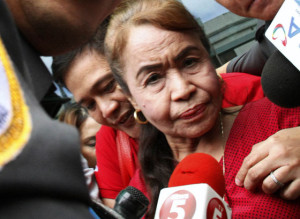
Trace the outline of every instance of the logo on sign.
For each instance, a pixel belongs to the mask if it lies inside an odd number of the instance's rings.
[[[223,203],[219,199],[215,198],[214,198],[210,200],[207,207],[207,219],[227,219],[227,215],[225,207]]]
[[[285,30],[282,24],[277,24],[274,29],[272,36],[272,39],[275,40],[279,37],[277,36],[280,36],[280,38],[282,42],[282,43],[285,47],[287,44],[287,39],[286,35]]]
[[[196,209],[196,200],[193,194],[190,192],[186,190],[180,190],[171,194],[164,202],[160,210],[159,218],[162,219],[189,219],[193,217]]]

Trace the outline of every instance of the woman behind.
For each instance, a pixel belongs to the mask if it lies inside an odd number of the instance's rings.
[[[233,211],[233,217],[240,218],[274,217],[291,218],[299,216],[300,212],[299,202],[288,202],[281,199],[276,195],[272,196],[266,194],[261,191],[254,193],[249,192],[244,188],[236,186],[234,180],[239,167],[251,150],[252,145],[264,140],[281,129],[298,126],[300,122],[300,108],[284,109],[276,106],[266,99],[246,105],[239,113],[226,114],[221,110],[222,92],[222,87],[208,56],[209,44],[201,28],[189,12],[178,2],[174,0],[142,0],[138,1],[128,1],[114,13],[106,37],[108,56],[114,75],[124,91],[129,97],[136,110],[136,115],[140,121],[147,119],[150,123],[142,125],[142,135],[140,139],[140,161],[143,174],[152,203],[147,217],[153,217],[158,196],[160,189],[167,186],[168,181],[176,163],[189,154],[199,152],[208,153],[217,159],[223,167],[226,183],[226,191],[225,198]],[[274,176],[284,171],[287,176],[283,183],[288,183],[297,177],[296,172],[287,173],[296,165],[295,163],[289,167],[274,167]],[[264,179],[274,188],[279,188],[281,183],[273,181],[271,177]],[[297,186],[297,181],[291,183]]]
[[[96,142],[96,134],[99,130],[101,126],[100,124],[96,122],[93,118],[90,117],[84,108],[75,103],[70,103],[72,104],[67,105],[64,111],[60,114],[58,119],[61,121],[74,126],[78,129],[80,133],[81,143],[81,152],[82,154],[88,162],[89,167],[91,168],[95,168],[96,164],[95,144]]]

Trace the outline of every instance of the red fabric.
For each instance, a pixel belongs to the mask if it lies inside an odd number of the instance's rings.
[[[290,109],[278,107],[267,99],[265,97],[264,99],[248,104],[243,108],[236,118],[226,145],[225,152],[225,172],[226,194],[226,200],[232,208],[234,218],[299,218],[300,214],[300,201],[286,201],[280,198],[278,194],[274,195],[267,195],[260,191],[253,193],[249,192],[245,188],[236,186],[234,182],[237,173],[244,159],[250,152],[253,145],[268,138],[271,135],[284,128],[295,127],[300,125],[300,107]]]
[[[117,133],[116,140],[117,148],[118,152],[119,164],[122,181],[124,186],[128,185],[135,172],[136,167],[135,162],[136,164],[136,158],[132,156],[130,139],[131,139],[125,132],[118,130],[115,132]]]
[[[118,153],[116,143],[116,132],[112,127],[102,126],[96,136],[96,145],[97,167],[95,172],[95,176],[99,187],[101,197],[106,198],[115,199],[119,192],[123,189],[127,187],[127,185],[124,185],[122,179],[118,157]],[[137,160],[137,150],[138,146],[135,140],[129,137],[131,152],[132,164],[136,170]]]
[[[142,176],[141,169],[139,168],[137,168],[134,175],[131,180],[129,184],[129,185],[134,187],[138,189],[150,200],[150,198],[147,192],[146,187],[144,180]]]
[[[300,107],[291,109],[281,108],[275,105],[265,98],[264,99],[247,104],[240,112],[237,117],[231,130],[230,135],[225,148],[225,181],[226,189],[225,198],[232,209],[232,218],[280,218],[284,219],[289,218],[299,218],[300,212],[300,204],[299,200],[295,201],[286,201],[282,199],[277,195],[269,195],[265,194],[261,191],[254,193],[249,192],[245,188],[236,186],[235,183],[235,177],[244,159],[250,152],[253,145],[264,140],[269,136],[284,128],[295,127],[300,125]],[[141,178],[140,171],[134,177],[134,182],[132,179],[132,186],[139,188],[147,197],[146,189],[141,187],[145,185]],[[222,161],[220,161],[220,165],[222,166]]]
[[[223,97],[222,108],[226,108],[234,106],[245,105],[246,103],[254,101],[260,99],[264,97],[264,94],[262,89],[261,82],[260,83],[261,77],[243,73],[223,73],[225,74],[221,74],[221,76],[224,82],[224,87],[225,91]]]

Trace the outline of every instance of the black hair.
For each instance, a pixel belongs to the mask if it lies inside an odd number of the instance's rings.
[[[56,56],[53,57],[53,62],[51,67],[52,69],[54,81],[58,83],[64,86],[65,86],[65,76],[75,58],[80,55],[83,51],[87,49],[92,52],[93,51],[94,51],[104,56],[104,40],[106,33],[107,28],[109,21],[110,18],[108,16],[99,27],[96,32],[93,38],[88,41],[87,43],[76,49],[64,54]]]

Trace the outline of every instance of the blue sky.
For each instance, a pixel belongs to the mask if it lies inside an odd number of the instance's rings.
[[[203,23],[220,15],[228,11],[227,9],[226,9],[215,1],[216,0],[181,0],[182,2],[186,7],[196,18],[200,18]]]

